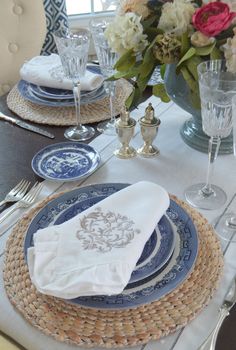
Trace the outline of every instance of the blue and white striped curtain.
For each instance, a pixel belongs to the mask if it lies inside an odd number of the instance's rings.
[[[56,30],[63,26],[69,27],[68,26],[68,18],[67,16],[65,0],[43,0],[46,17],[47,31],[47,33],[45,41],[41,52],[42,55],[48,55],[54,52],[57,52],[55,43],[53,37],[52,33]]]

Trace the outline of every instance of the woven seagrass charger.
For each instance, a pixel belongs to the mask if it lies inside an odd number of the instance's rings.
[[[75,113],[75,107],[50,107],[38,105],[24,99],[19,92],[16,84],[7,96],[7,102],[8,108],[22,118],[36,123],[61,126],[72,125],[76,124]],[[109,97],[105,97],[97,102],[85,105],[81,105],[81,113],[82,123],[87,124],[109,119],[110,118]],[[116,94],[114,101],[114,116],[118,115],[123,107],[127,98],[132,91],[132,85],[124,79],[117,80]]]
[[[86,347],[102,347],[111,348],[136,345],[146,343],[151,340],[156,340],[173,332],[184,326],[199,314],[202,309],[207,305],[217,287],[223,267],[223,259],[219,241],[211,227],[203,216],[183,202],[172,196],[175,201],[185,209],[192,218],[197,228],[199,239],[199,252],[193,270],[186,280],[177,288],[157,301],[131,309],[113,310],[102,310],[82,307],[68,303],[60,299],[40,294],[31,283],[23,252],[24,238],[27,229],[32,219],[40,209],[46,205],[49,201],[59,195],[54,195],[38,204],[35,208],[28,212],[16,225],[7,242],[4,272],[4,281],[7,294],[11,302],[30,324],[46,334],[55,338],[56,340]]]

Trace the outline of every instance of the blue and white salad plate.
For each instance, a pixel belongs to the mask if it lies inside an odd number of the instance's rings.
[[[31,165],[34,172],[39,176],[45,179],[56,181],[61,181],[65,182],[78,180],[87,176],[94,172],[98,166],[100,162],[100,155],[94,148],[89,145],[83,143],[73,142],[64,142],[47,146],[34,155],[32,160]]]
[[[131,308],[146,304],[157,300],[174,290],[177,287],[186,279],[192,270],[197,256],[198,248],[198,239],[196,229],[189,215],[175,202],[171,200],[170,206],[147,243],[134,271],[131,278],[130,282],[121,294],[110,296],[102,295],[96,296],[80,297],[67,301],[86,307],[104,309],[124,309]],[[66,193],[51,201],[43,208],[39,212],[32,221],[26,234],[24,246],[25,256],[28,248],[33,245],[33,235],[39,229],[47,227],[51,225],[59,224],[71,218],[79,212],[81,212],[97,202],[129,185],[127,184],[110,183],[104,184],[92,185],[76,189]],[[174,248],[172,252],[164,265],[154,273],[150,265],[154,256],[160,253],[154,253],[159,240],[160,246],[164,246],[159,235],[163,231],[167,235],[174,236]],[[136,280],[135,271],[139,271],[139,275]]]

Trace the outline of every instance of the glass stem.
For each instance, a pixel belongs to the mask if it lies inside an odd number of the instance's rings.
[[[209,141],[208,152],[208,162],[207,173],[206,182],[205,186],[201,189],[202,194],[205,196],[209,196],[213,194],[214,192],[211,186],[212,175],[213,173],[214,163],[218,155],[221,139],[220,137],[211,137]]]
[[[113,99],[115,95],[115,81],[111,81],[110,83],[109,81],[109,96],[110,112],[110,123],[113,124],[115,123],[114,106],[113,103]]]
[[[73,92],[75,105],[76,121],[76,125],[78,129],[81,129],[82,127],[81,122],[80,105],[80,98],[81,86],[80,82],[73,82]]]
[[[230,217],[231,218],[226,221],[226,225],[230,227],[231,228],[232,228],[236,229],[236,216],[233,215]]]

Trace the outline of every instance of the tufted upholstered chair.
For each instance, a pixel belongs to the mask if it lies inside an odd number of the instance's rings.
[[[19,70],[23,63],[34,56],[39,55],[46,35],[46,20],[44,11],[43,0],[1,0],[0,19],[0,96],[8,92],[19,79]]]

